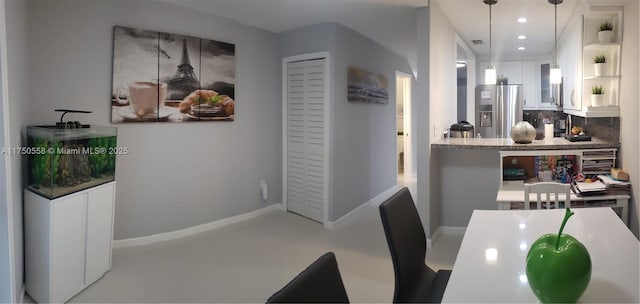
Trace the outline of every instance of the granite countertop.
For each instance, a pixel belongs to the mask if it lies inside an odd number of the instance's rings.
[[[551,139],[535,140],[531,143],[527,144],[515,144],[511,138],[471,138],[467,139],[461,138],[448,138],[438,140],[431,144],[431,148],[446,149],[488,150],[515,151],[540,150],[560,150],[583,149],[618,148],[620,143],[604,141],[598,138],[592,138],[592,141],[576,142],[572,142],[560,137]]]

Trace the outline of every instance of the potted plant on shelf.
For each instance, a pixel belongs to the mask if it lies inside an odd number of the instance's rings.
[[[606,56],[604,55],[598,55],[594,57],[594,76],[603,76],[603,72],[606,61]]]
[[[592,88],[591,103],[592,106],[597,107],[604,106],[604,100],[603,102],[604,96],[604,91],[602,87],[603,86],[593,86]]]
[[[606,21],[602,23],[601,22],[599,29],[598,35],[599,43],[603,44],[612,42],[613,34],[612,29],[613,31],[613,26],[611,22],[607,21]]]

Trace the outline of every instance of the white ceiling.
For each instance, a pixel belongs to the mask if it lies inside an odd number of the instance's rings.
[[[430,0],[156,0],[191,8],[232,19],[240,23],[277,33],[308,25],[326,22],[336,22],[347,26],[407,58],[415,69],[417,56],[416,43],[416,8],[427,6]],[[550,58],[553,48],[554,14],[554,6],[546,0],[498,0],[498,3],[492,6],[493,32],[493,60],[503,59]],[[439,6],[446,17],[461,37],[481,60],[489,57],[489,7],[481,0],[431,0],[434,4]],[[577,5],[619,5],[627,0],[564,0],[564,3],[558,5],[558,33],[559,37]],[[514,20],[521,15],[528,18],[527,24],[519,24]],[[483,45],[473,45],[471,40],[480,39],[484,41]],[[527,39],[523,41],[516,39],[519,34],[527,35]],[[517,46],[526,46],[526,51],[518,51]]]
[[[345,25],[379,43],[408,59],[411,65],[415,67],[416,57],[416,8],[427,6],[428,0],[157,0],[164,2],[191,8],[230,18],[243,24],[278,33],[304,26],[326,22],[335,22]]]
[[[492,51],[494,60],[500,59],[535,58],[550,56],[553,50],[554,40],[554,6],[546,0],[498,0],[497,4],[492,5]],[[447,18],[462,38],[479,58],[489,58],[489,6],[481,0],[432,0],[437,2]],[[579,0],[566,0],[557,6],[558,14],[558,37],[562,33]],[[515,21],[519,17],[526,17],[529,21],[521,24]],[[482,40],[485,44],[475,45],[471,42],[476,39]],[[528,39],[518,40],[517,35],[525,35]],[[518,46],[523,46],[527,49],[523,51],[518,50]]]

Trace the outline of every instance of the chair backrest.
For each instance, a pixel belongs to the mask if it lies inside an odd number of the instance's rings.
[[[425,264],[426,250],[426,236],[418,212],[408,189],[405,187],[384,202],[379,206],[380,214],[391,256],[394,268],[395,280],[394,298],[393,302],[426,302],[415,297],[418,289],[425,289],[424,283],[432,281],[436,273]]]
[[[275,293],[268,299],[266,303],[348,303],[349,301],[337,264],[336,258],[333,252],[327,252],[315,261],[280,290]]]
[[[551,182],[542,182],[538,183],[526,183],[524,186],[524,209],[530,209],[530,194],[536,194],[536,203],[537,209],[541,209],[543,202],[548,210],[551,208],[551,203],[556,209],[560,208],[559,204],[561,200],[561,195],[564,195],[564,207],[570,207],[570,185],[566,184]]]

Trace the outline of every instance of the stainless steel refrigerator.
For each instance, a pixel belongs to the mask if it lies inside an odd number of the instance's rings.
[[[511,85],[478,85],[476,88],[476,122],[477,132],[484,138],[510,138],[510,134],[512,126],[523,119],[523,86],[519,84]]]

